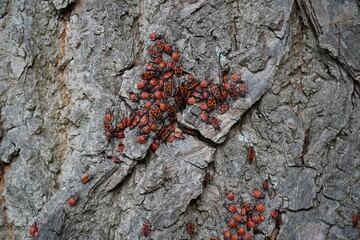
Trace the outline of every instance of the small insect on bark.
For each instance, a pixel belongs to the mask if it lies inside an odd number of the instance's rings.
[[[195,232],[195,227],[193,223],[189,222],[185,225],[187,225],[187,230],[189,234],[189,235],[193,235]]]
[[[357,227],[358,223],[358,220],[359,218],[357,214],[354,214],[352,218],[352,225],[353,227]]]
[[[247,159],[249,164],[252,164],[254,162],[255,156],[255,151],[253,147],[249,147],[247,150],[247,155],[248,155]]]
[[[142,230],[141,231],[142,235],[146,237],[150,236],[151,232],[151,226],[150,222],[147,221],[146,220],[143,224]]]

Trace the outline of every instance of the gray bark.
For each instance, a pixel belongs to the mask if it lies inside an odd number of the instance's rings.
[[[139,234],[145,219],[153,224],[151,239],[190,239],[185,227],[188,221],[195,223],[196,233],[191,239],[222,238],[223,231],[228,228],[224,220],[232,215],[221,205],[226,201],[224,192],[231,189],[236,195],[236,203],[253,201],[251,191],[261,188],[266,179],[271,185],[265,199],[265,221],[259,225],[261,232],[253,239],[264,239],[264,235],[276,235],[276,239],[360,239],[360,228],[352,227],[352,215],[360,211],[360,35],[359,0],[261,0],[257,1],[233,0],[192,0],[184,1],[162,0],[107,1],[85,0],[51,0],[47,1],[3,0],[0,4],[0,170],[0,239],[27,239],[30,225],[34,222],[41,222],[38,239],[145,239]],[[146,63],[151,60],[146,50],[151,43],[147,35],[152,32],[160,32],[169,43],[179,48],[184,69],[200,79],[211,78],[218,80],[221,68],[228,65],[234,73],[241,74],[249,89],[247,95],[231,104],[229,111],[221,117],[221,129],[217,131],[201,122],[195,107],[188,107],[178,116],[180,124],[200,131],[200,138],[187,135],[185,139],[162,145],[154,154],[148,150],[150,142],[142,145],[135,143],[135,131],[126,131],[126,156],[118,166],[106,157],[118,155],[118,139],[107,142],[102,125],[105,108],[111,108],[117,121],[135,106],[128,99],[129,92],[134,90]],[[273,208],[282,212],[282,224],[278,227],[269,214]],[[246,160],[248,146],[254,146],[257,160],[251,165]],[[67,199],[77,193],[81,198],[75,207],[68,206]],[[86,174],[93,174],[94,180],[82,185],[79,179]],[[207,172],[212,176],[210,183],[204,187],[203,180]]]

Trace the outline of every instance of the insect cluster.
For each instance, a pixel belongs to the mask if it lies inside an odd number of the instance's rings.
[[[239,239],[249,240],[253,238],[253,234],[251,232],[255,233],[259,230],[257,225],[264,221],[266,216],[262,215],[265,209],[264,204],[261,199],[265,199],[265,195],[259,190],[254,190],[252,194],[257,200],[255,203],[243,203],[239,205],[236,205],[232,203],[224,203],[223,207],[224,206],[229,212],[235,214],[231,217],[226,219],[225,221],[230,230],[224,230],[224,239],[227,240],[241,240]],[[231,201],[235,201],[235,196],[233,192],[227,190],[226,194],[226,198]]]
[[[204,123],[209,124],[216,130],[220,129],[221,123],[215,114],[224,114],[229,108],[229,103],[237,99],[246,95],[247,88],[240,76],[233,74],[229,75],[230,69],[229,67],[222,69],[220,83],[213,83],[212,80],[200,80],[191,75],[187,75],[186,80],[182,78],[185,72],[180,61],[180,53],[178,49],[171,46],[166,41],[159,33],[150,33],[150,40],[155,43],[147,49],[152,60],[145,65],[145,71],[141,74],[141,78],[137,83],[138,93],[131,92],[129,95],[129,100],[140,104],[140,110],[131,113],[129,117],[124,116],[119,124],[115,127],[113,126],[111,112],[108,108],[105,112],[104,127],[106,136],[109,141],[114,137],[122,138],[126,137],[124,131],[127,128],[132,129],[138,127],[138,133],[137,142],[142,144],[148,141],[151,132],[156,133],[150,146],[153,151],[157,150],[161,142],[172,142],[175,138],[184,139],[183,133],[195,135],[196,132],[184,129],[181,131],[177,131],[177,113],[185,109],[187,105],[195,105],[201,109],[202,113],[198,116]],[[122,154],[125,147],[124,143],[120,143],[118,149]]]

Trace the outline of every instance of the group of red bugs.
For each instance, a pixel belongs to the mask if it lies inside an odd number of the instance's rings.
[[[117,127],[113,127],[111,109],[105,109],[104,126],[107,141],[114,137],[121,138],[125,137],[124,129],[139,127],[137,141],[140,145],[148,141],[151,131],[156,133],[150,146],[153,151],[157,150],[161,142],[173,142],[175,138],[184,139],[184,134],[197,135],[197,131],[186,129],[176,132],[177,113],[185,109],[187,105],[197,105],[202,111],[199,117],[204,123],[209,124],[216,130],[220,129],[221,122],[214,114],[222,115],[228,111],[230,99],[234,101],[241,97],[245,97],[247,90],[247,86],[239,75],[233,74],[229,75],[230,67],[222,69],[219,83],[213,83],[210,79],[200,80],[191,75],[187,76],[186,80],[174,81],[174,77],[181,78],[185,72],[179,60],[181,56],[178,49],[171,47],[159,33],[150,33],[150,40],[156,42],[147,49],[152,58],[151,62],[145,65],[146,71],[141,74],[141,80],[137,83],[137,87],[141,92],[137,94],[130,92],[129,101],[142,103],[140,111],[131,113],[129,117],[124,116]],[[226,224],[231,230],[224,230],[224,240],[249,240],[253,238],[251,231],[255,234],[259,231],[257,225],[266,219],[261,213],[265,211],[264,204],[258,200],[255,204],[245,203],[238,208],[235,204],[227,203],[223,205],[229,212],[234,213],[234,217],[226,219]],[[41,223],[34,222],[29,229],[29,234],[35,238],[39,237],[39,230]],[[144,237],[150,237],[152,224],[148,221],[144,221],[141,232]],[[277,226],[281,224],[281,213],[274,209],[269,213],[276,221]],[[253,163],[255,156],[254,147],[248,147],[248,163]],[[186,225],[186,229],[190,236],[195,234],[195,225],[189,221]],[[68,206],[75,206],[79,200],[79,195],[73,195],[68,200]],[[264,199],[264,195],[260,190],[253,190],[253,196],[258,199]],[[81,183],[85,184],[92,179],[94,175],[88,174],[81,178]],[[358,226],[358,214],[353,214],[352,221],[353,228]],[[232,202],[235,198],[235,194],[227,190],[226,198]],[[122,154],[125,147],[124,143],[119,143],[118,150]],[[212,177],[207,173],[204,181],[207,185]],[[117,157],[109,157],[116,164],[122,161]],[[265,190],[269,187],[266,180],[263,186]],[[164,59],[162,53],[168,54],[168,60]],[[218,240],[218,238],[210,238],[210,240]],[[266,236],[267,240],[272,238]]]
[[[182,111],[188,105],[195,105],[200,108],[202,112],[199,117],[205,123],[210,125],[216,130],[220,129],[221,123],[219,119],[215,114],[221,115],[227,112],[229,108],[229,102],[245,96],[247,91],[247,87],[241,77],[235,74],[230,74],[229,66],[221,71],[221,78],[218,84],[209,79],[205,80],[200,80],[192,75],[187,75],[186,80],[182,78],[185,72],[180,61],[181,56],[179,50],[169,45],[163,37],[157,33],[150,33],[150,40],[156,42],[151,46],[147,48],[148,52],[152,59],[150,62],[145,65],[145,71],[141,74],[141,78],[137,83],[138,93],[131,92],[129,95],[129,100],[140,104],[140,110],[131,113],[129,117],[123,116],[119,124],[115,127],[113,126],[111,112],[108,108],[105,112],[104,127],[106,136],[109,141],[114,137],[121,138],[125,137],[124,129],[128,128],[132,129],[138,126],[138,133],[137,142],[141,144],[147,142],[150,137],[151,132],[155,132],[150,147],[153,151],[157,150],[161,142],[173,142],[175,138],[184,139],[183,133],[187,134],[196,135],[196,131],[185,129],[181,131],[177,131],[176,127],[177,119],[177,113]],[[118,148],[121,154],[125,147],[124,143],[120,143]]]

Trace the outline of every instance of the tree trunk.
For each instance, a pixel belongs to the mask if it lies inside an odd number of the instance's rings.
[[[34,223],[42,223],[32,229],[38,239],[145,239],[143,225],[147,220],[151,225],[150,239],[222,239],[227,228],[234,236],[237,229],[230,229],[225,221],[236,214],[227,210],[232,203],[240,210],[244,203],[259,204],[252,191],[259,190],[264,193],[264,213],[249,209],[244,218],[250,220],[250,213],[265,215],[265,221],[257,223],[257,230],[247,229],[256,239],[343,239],[360,239],[360,226],[353,227],[353,215],[360,212],[360,83],[360,36],[359,1],[313,0],[261,0],[257,1],[233,0],[195,0],[181,1],[159,0],[117,0],[107,1],[85,0],[3,0],[0,4],[0,47],[1,51],[0,98],[0,239],[28,239],[30,226]],[[138,128],[124,130],[126,138],[107,140],[103,126],[105,109],[111,109],[113,125],[141,108],[140,104],[129,101],[129,94],[141,92],[136,87],[146,64],[154,60],[147,48],[155,43],[148,36],[154,32],[159,33],[174,49],[178,47],[183,70],[183,77],[172,77],[176,87],[190,75],[200,80],[210,80],[222,86],[221,71],[228,66],[231,74],[240,75],[248,89],[244,97],[228,98],[229,110],[224,114],[210,113],[219,119],[220,129],[201,121],[199,103],[188,105],[177,112],[176,132],[187,128],[198,133],[195,137],[183,132],[184,138],[161,144],[155,152],[149,149],[155,135],[152,131],[146,143],[137,144]],[[255,160],[247,159],[250,146],[255,150]],[[71,196],[80,198],[74,206],[69,206],[68,201]],[[186,228],[188,223],[194,224],[195,233],[190,235]],[[86,183],[81,183],[82,177],[90,173],[94,177]],[[226,199],[226,190],[235,193],[235,200]],[[126,145],[121,155],[117,147],[120,142]],[[121,158],[119,165],[110,159],[115,156]],[[272,210],[276,210],[280,217],[274,219]],[[216,97],[217,107],[222,102]],[[270,186],[264,189],[264,181]]]

